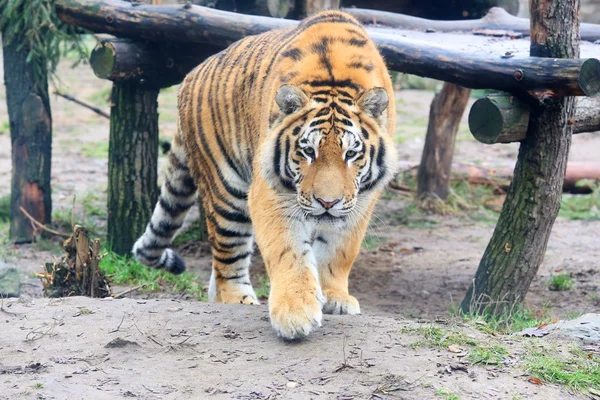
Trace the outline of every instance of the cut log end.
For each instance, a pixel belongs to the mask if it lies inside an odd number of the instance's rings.
[[[471,108],[468,119],[469,128],[474,137],[479,141],[485,144],[490,144],[497,143],[503,129],[504,125],[501,113],[500,111],[489,98],[483,98],[476,101]]]
[[[96,76],[102,79],[108,79],[112,76],[115,66],[115,51],[109,42],[103,41],[93,49],[90,58],[90,64]]]
[[[600,93],[600,60],[591,58],[584,61],[581,67],[580,71],[579,80],[579,84],[586,96],[593,97]]]

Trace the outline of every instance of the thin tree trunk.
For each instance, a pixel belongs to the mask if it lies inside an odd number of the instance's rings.
[[[532,109],[527,136],[521,144],[513,180],[510,187],[494,233],[482,259],[474,279],[461,306],[463,312],[483,312],[501,313],[522,302],[543,259],[552,227],[560,207],[561,194],[573,128],[569,122],[575,114],[575,99],[571,97],[545,99],[538,109]],[[531,56],[559,58],[575,58],[579,56],[579,18],[580,0],[566,0],[559,2],[549,2],[545,0],[530,0],[531,17]]]
[[[4,62],[4,75],[11,135],[12,157],[12,174],[10,220],[10,238],[17,243],[33,241],[35,231],[32,224],[19,209],[23,207],[33,218],[44,224],[50,224],[52,208],[50,181],[51,171],[52,122],[46,74],[41,82],[35,82],[32,64],[26,61],[28,53],[26,48],[18,48],[24,42],[15,37],[10,43],[4,42],[3,46]]]
[[[449,189],[452,160],[455,146],[455,140],[461,118],[465,110],[471,90],[451,83],[445,82],[440,93],[436,94],[430,108],[429,121],[422,157],[418,172],[418,196],[431,195],[443,199],[447,197]]]
[[[111,111],[109,157],[108,220],[108,242],[114,252],[125,255],[129,254],[135,241],[143,232],[150,218],[159,194],[157,182],[158,134],[158,120],[157,103],[158,89],[144,88],[135,84],[113,84],[111,100],[113,107]]]

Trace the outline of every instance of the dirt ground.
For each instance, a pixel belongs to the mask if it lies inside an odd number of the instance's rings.
[[[446,318],[463,297],[493,231],[494,223],[464,216],[415,216],[409,211],[411,200],[386,197],[377,206],[369,234],[375,244],[363,248],[351,275],[351,291],[361,303],[362,317],[326,317],[325,326],[307,342],[292,346],[276,339],[268,326],[266,307],[249,308],[214,305],[170,299],[153,300],[157,297],[176,297],[171,294],[132,294],[134,299],[100,301],[80,298],[55,301],[42,299],[39,281],[27,278],[20,298],[9,310],[19,315],[0,312],[0,323],[6,322],[0,342],[0,366],[42,364],[20,374],[0,375],[0,398],[104,398],[125,397],[158,398],[342,398],[369,398],[378,388],[387,385],[402,387],[392,393],[402,399],[432,399],[437,388],[446,387],[466,398],[570,398],[570,394],[553,387],[539,388],[514,371],[496,376],[484,369],[477,369],[475,380],[465,373],[433,378],[451,359],[451,355],[436,350],[408,351],[398,330],[420,318]],[[105,210],[107,177],[108,120],[61,98],[52,95],[52,110],[54,123],[52,173],[54,215],[70,215],[73,195],[77,195],[75,218],[102,231],[105,217],[95,215],[86,204]],[[526,299],[527,308],[558,317],[599,310],[600,262],[600,221],[575,221],[559,218],[553,229],[546,257]],[[403,161],[419,162],[433,91],[400,90],[397,99],[397,148]],[[63,91],[108,109],[109,84],[96,78],[87,65],[73,70],[66,61],[59,68]],[[459,134],[454,161],[469,163],[503,163],[516,160],[517,145],[486,146],[474,141],[468,132],[465,113]],[[56,255],[56,249],[35,245],[3,246],[0,257],[29,275]],[[11,163],[4,88],[0,86],[0,197],[9,194]],[[194,243],[179,247],[190,270],[207,283],[211,260],[205,245]],[[597,161],[600,150],[600,134],[584,134],[574,137],[570,161]],[[176,90],[172,87],[159,96],[161,137],[173,135]],[[577,285],[569,292],[548,291],[550,275],[558,271],[571,273]],[[137,343],[114,348],[103,347],[118,337]],[[255,278],[265,273],[258,256],[252,273]],[[94,313],[76,316],[79,308],[84,307]],[[337,371],[347,357],[351,366]],[[34,388],[36,381],[44,386],[38,390]],[[381,399],[393,396],[380,392]]]
[[[418,338],[400,331],[417,326],[438,326],[430,322],[417,322],[372,315],[348,316],[326,316],[322,327],[304,342],[287,343],[276,338],[268,322],[266,306],[227,305],[165,300],[67,298],[58,300],[40,299],[10,299],[5,302],[2,315],[2,338],[10,340],[1,342],[0,387],[0,399],[30,398],[34,399],[113,399],[126,397],[148,399],[413,399],[433,399],[443,391],[467,399],[572,399],[580,397],[550,385],[539,386],[529,383],[526,374],[516,366],[523,352],[522,341],[498,339],[497,342],[509,346],[510,352],[505,365],[497,367],[472,366],[462,361],[461,356],[444,349],[410,348]],[[484,340],[483,333],[456,326],[475,340]]]

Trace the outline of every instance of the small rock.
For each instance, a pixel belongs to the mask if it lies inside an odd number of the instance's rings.
[[[298,383],[293,381],[289,381],[286,385],[286,386],[288,389],[292,389],[298,386]]]
[[[589,313],[575,319],[568,321],[560,321],[554,324],[549,325],[544,329],[546,329],[552,332],[559,332],[572,337],[580,339],[587,344],[600,344],[600,314]]]

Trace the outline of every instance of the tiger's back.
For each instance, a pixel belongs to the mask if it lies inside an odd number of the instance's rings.
[[[392,135],[395,119],[392,84],[382,57],[359,23],[348,15],[340,12],[323,12],[303,21],[296,27],[245,38],[206,60],[188,75],[181,86],[178,102],[178,128],[169,157],[169,167],[156,209],[145,233],[134,246],[133,252],[139,260],[150,266],[178,273],[184,270],[183,260],[168,247],[200,189],[214,261],[208,297],[215,302],[258,304],[249,277],[249,265],[256,238],[271,279],[272,291],[270,301],[272,323],[284,338],[295,338],[308,333],[313,325],[320,324],[320,312],[359,313],[358,301],[347,293],[347,279],[352,263],[357,255],[375,200],[392,175],[396,163]],[[280,271],[297,266],[300,272],[280,276]],[[298,298],[288,294],[307,292]],[[299,289],[294,282],[305,282]]]

